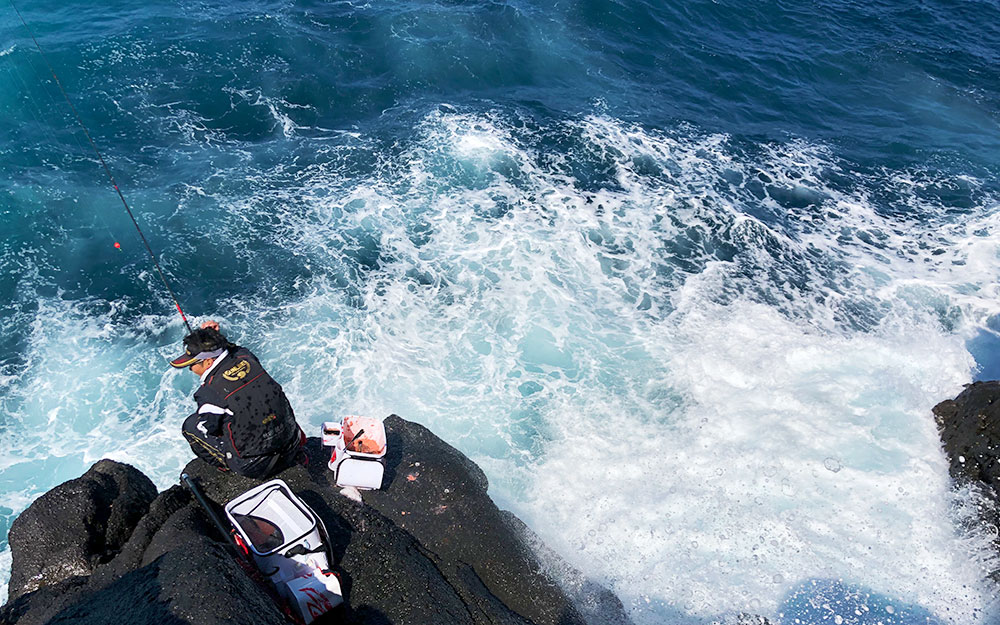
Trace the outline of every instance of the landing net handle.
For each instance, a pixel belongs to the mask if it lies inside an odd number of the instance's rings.
[[[212,504],[207,500],[192,478],[186,472],[181,474],[181,481],[190,491],[209,517],[230,548],[233,549],[241,560],[246,559],[247,555],[234,540],[232,531],[226,527],[223,523]]]
[[[191,476],[184,471],[180,477],[181,481],[190,491],[209,517],[227,544],[234,552],[241,567],[248,576],[268,595],[289,621],[296,625],[305,625],[303,620],[294,613],[286,600],[278,594],[275,588],[262,575],[260,571],[250,559],[248,552],[238,541],[238,537],[232,528],[228,529],[219,516],[215,508],[205,497]]]

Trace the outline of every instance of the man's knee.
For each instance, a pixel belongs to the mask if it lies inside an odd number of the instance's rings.
[[[186,435],[190,433],[197,436],[202,436],[205,434],[197,428],[199,421],[199,416],[197,413],[193,413],[186,418],[182,424],[182,432]]]
[[[221,441],[214,437],[207,435],[203,428],[198,427],[201,423],[198,414],[191,414],[182,424],[182,433],[196,456],[211,464],[225,467],[227,463],[225,453]]]

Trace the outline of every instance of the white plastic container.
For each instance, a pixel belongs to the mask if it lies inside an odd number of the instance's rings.
[[[352,487],[362,490],[380,489],[384,475],[384,459],[387,450],[386,435],[383,422],[374,418],[355,416],[348,416],[343,419],[339,428],[335,428],[336,422],[327,422],[323,424],[324,445],[331,447],[331,458],[327,466],[334,472],[337,486]],[[367,453],[348,449],[346,438],[353,439],[357,432],[362,432],[361,437],[377,447],[377,452]],[[339,435],[332,434],[339,429]],[[332,445],[327,444],[327,440],[332,441]]]
[[[307,624],[343,601],[339,580],[330,570],[331,561],[325,528],[317,515],[290,490],[284,481],[276,479],[260,485],[236,497],[225,506],[226,515],[258,567]]]
[[[330,421],[322,423],[322,445],[333,447],[337,445],[338,440],[342,440],[341,423],[336,421]]]

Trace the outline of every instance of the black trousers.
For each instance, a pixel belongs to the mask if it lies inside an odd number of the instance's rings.
[[[293,465],[297,460],[302,445],[301,436],[297,436],[282,450],[274,454],[246,457],[241,457],[233,447],[229,437],[208,434],[198,426],[204,417],[194,412],[183,422],[182,432],[196,456],[213,466],[251,478],[262,479],[275,474]]]

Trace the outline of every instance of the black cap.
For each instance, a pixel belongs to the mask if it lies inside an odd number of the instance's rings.
[[[213,328],[201,328],[193,332],[184,338],[185,353],[171,361],[172,366],[178,368],[188,367],[195,362],[220,355],[222,351],[228,348],[229,344],[225,336]]]

